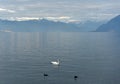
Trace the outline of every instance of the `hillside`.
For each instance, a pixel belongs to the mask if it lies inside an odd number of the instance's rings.
[[[97,28],[99,29],[95,30],[98,32],[120,32],[120,15],[117,16],[109,21],[105,24],[104,24]]]
[[[41,20],[36,20],[22,21],[12,21],[4,20],[0,20],[0,31],[7,31],[22,32],[37,32],[46,31],[50,31],[55,32],[53,31],[57,32],[55,31],[70,32],[74,32],[79,31],[77,32],[81,31],[81,29],[75,25],[73,24],[61,22],[56,22],[43,19]]]

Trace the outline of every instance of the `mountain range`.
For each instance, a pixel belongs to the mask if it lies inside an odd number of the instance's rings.
[[[89,21],[83,22],[71,22],[65,23],[67,22],[53,21],[44,19],[38,20],[31,20],[23,21],[19,21],[1,20],[0,18],[0,32],[88,32],[92,31],[99,32],[120,32],[120,15],[119,15],[115,17],[106,23],[104,22]]]
[[[50,32],[48,31],[53,32],[86,32],[96,30],[97,27],[103,23],[96,22],[90,21],[89,21],[82,23],[81,22],[77,23],[71,22],[67,23],[58,21],[52,21],[44,19],[40,20],[36,20],[20,21],[16,21],[4,20],[0,20],[0,31],[3,32],[12,32],[10,31],[15,32],[45,32],[47,31]]]
[[[61,22],[56,22],[50,21],[43,19],[41,20],[35,20],[21,21],[12,21],[4,20],[0,20],[0,30],[3,31],[7,31],[22,32],[30,32],[45,31],[54,31],[52,32],[57,31],[81,31],[79,30],[81,29],[76,26],[72,24],[69,24]]]

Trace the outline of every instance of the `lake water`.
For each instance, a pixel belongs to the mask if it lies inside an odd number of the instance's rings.
[[[1,31],[0,36],[0,84],[120,84],[120,34],[118,33],[97,33],[93,32],[79,33],[81,32],[72,33],[64,32],[66,33],[58,32],[51,32],[29,33],[2,33]],[[54,66],[50,64],[50,61],[55,60],[59,58],[61,63],[60,66]],[[44,78],[43,74],[46,73],[50,76]],[[75,75],[79,77],[77,80],[73,80]]]

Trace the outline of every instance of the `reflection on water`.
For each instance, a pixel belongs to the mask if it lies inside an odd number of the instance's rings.
[[[27,33],[17,33],[11,32],[13,33],[0,33],[0,84],[67,84],[65,83],[74,84],[119,84],[120,82],[119,77],[120,79],[120,68],[119,64],[120,52],[119,53],[120,47],[119,45],[120,41],[120,36],[119,34],[109,33],[77,33],[49,32]],[[61,65],[58,67],[59,66],[54,66],[49,63],[51,62],[49,61],[58,59],[58,57],[61,61]],[[43,76],[44,72],[45,73],[49,74],[49,76],[45,78]],[[73,79],[76,74],[79,78],[76,80]]]

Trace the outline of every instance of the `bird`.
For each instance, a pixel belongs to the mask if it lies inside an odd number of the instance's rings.
[[[43,75],[45,80],[47,76],[48,78],[48,74],[44,73]]]
[[[43,73],[44,77],[49,75],[45,73],[44,74]]]
[[[56,65],[60,65],[60,60],[59,59],[56,61],[51,61],[51,64]]]
[[[79,77],[75,75],[74,78],[75,80]]]

